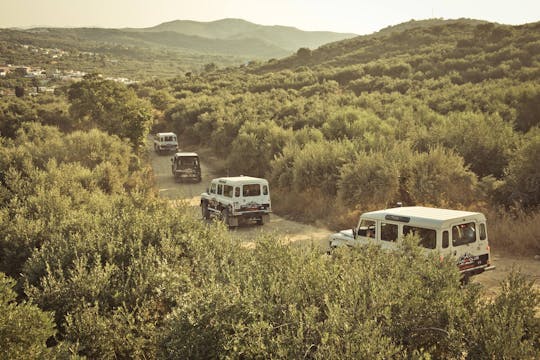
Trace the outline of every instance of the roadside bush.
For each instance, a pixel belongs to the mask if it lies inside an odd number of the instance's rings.
[[[250,122],[245,123],[240,130],[238,135],[232,143],[230,153],[227,159],[227,163],[231,173],[239,175],[241,174],[259,177],[264,177],[270,167],[270,162],[274,157],[279,155],[284,147],[292,138],[292,131],[283,129],[272,121],[268,122],[255,124]]]
[[[404,185],[409,196],[413,204],[426,204],[443,207],[449,206],[453,207],[457,207],[477,201],[477,177],[464,164],[463,158],[441,147],[432,148],[428,153],[419,153],[414,156],[411,165],[412,169],[402,169],[401,172],[404,177]]]
[[[399,186],[399,170],[397,165],[381,153],[359,153],[353,162],[342,167],[338,184],[338,197],[341,202],[348,206],[356,206],[365,209],[369,207],[376,208],[385,208],[392,204],[398,196]]]
[[[293,160],[291,169],[282,169],[290,172],[292,176],[292,186],[295,191],[308,191],[313,188],[317,188],[327,195],[335,196],[337,193],[337,185],[340,171],[342,166],[351,162],[354,158],[356,152],[353,143],[347,140],[341,141],[333,141],[313,142],[306,144],[303,148],[298,150]],[[281,177],[281,174],[274,174],[275,177]]]
[[[501,293],[492,301],[481,301],[473,313],[468,324],[469,328],[469,336],[465,339],[467,343],[467,356],[471,359],[491,359],[495,358],[508,359],[537,359],[540,355],[540,319],[536,313],[540,304],[540,293],[534,290],[534,281],[514,271],[510,276],[501,283]]]
[[[505,169],[516,146],[517,137],[513,130],[512,125],[506,122],[497,114],[452,113],[447,117],[442,119],[430,130],[431,145],[441,144],[462,156],[472,171],[480,177],[491,175],[501,178]]]
[[[16,299],[16,294],[13,288],[16,282],[0,272],[0,342],[2,345],[0,349],[0,358],[5,359],[41,359],[46,357],[51,354],[46,345],[47,340],[56,334],[52,314],[44,312],[34,304],[25,302],[17,304]]]
[[[538,165],[540,162],[540,128],[534,128],[526,135],[518,149],[511,160],[506,171],[505,183],[500,191],[501,191],[502,202],[511,205],[515,203],[526,208],[533,208],[540,205],[540,169]]]
[[[165,322],[160,343],[160,356],[164,358],[312,358],[316,359],[371,358],[490,358],[496,347],[490,348],[493,337],[513,342],[505,353],[509,359],[519,354],[535,358],[540,352],[534,345],[538,338],[538,321],[531,312],[537,302],[525,304],[528,295],[535,299],[540,295],[530,286],[517,285],[508,287],[490,304],[481,302],[479,289],[474,285],[461,287],[459,274],[452,260],[440,261],[437,256],[426,256],[415,244],[416,238],[407,238],[400,252],[389,254],[378,248],[338,249],[331,257],[321,256],[315,249],[290,247],[270,238],[259,238],[255,247],[236,259],[220,281],[187,293],[173,310]],[[519,334],[509,335],[506,327],[493,325],[519,325]],[[500,322],[495,309],[503,311],[508,322]],[[515,308],[509,304],[515,295],[521,297]],[[483,338],[483,331],[487,326],[493,336]]]

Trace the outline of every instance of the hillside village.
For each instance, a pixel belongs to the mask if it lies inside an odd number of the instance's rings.
[[[57,87],[66,85],[83,79],[87,72],[76,69],[63,69],[56,67],[62,57],[78,56],[79,57],[95,57],[100,55],[90,52],[78,52],[76,53],[56,48],[43,48],[30,45],[18,45],[23,49],[34,55],[44,56],[48,59],[49,67],[41,66],[21,64],[0,64],[0,80],[11,80],[13,81],[0,82],[0,96],[16,96],[15,88],[21,86],[25,89],[24,94],[34,96],[40,93],[53,93]],[[123,77],[112,77],[108,76],[103,78],[127,85],[135,83],[136,81]],[[19,85],[12,85],[17,82]],[[114,62],[117,60],[108,60]]]

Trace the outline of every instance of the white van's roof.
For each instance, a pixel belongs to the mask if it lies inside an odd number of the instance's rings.
[[[262,183],[267,184],[268,182],[266,179],[247,176],[237,176],[235,177],[223,177],[215,179],[216,181],[224,183],[234,183],[243,184],[247,182]]]
[[[155,135],[160,136],[176,136],[176,134],[172,132],[164,132],[162,133],[158,133]]]
[[[175,157],[181,157],[185,156],[198,157],[198,154],[194,152],[177,152],[176,154],[175,152]]]
[[[470,220],[473,218],[485,221],[485,217],[482,213],[457,210],[424,207],[418,206],[413,206],[409,207],[400,207],[368,212],[361,215],[365,217],[378,220],[390,220],[408,223],[420,223],[437,227],[442,225],[447,222],[451,223],[457,221],[465,221]]]

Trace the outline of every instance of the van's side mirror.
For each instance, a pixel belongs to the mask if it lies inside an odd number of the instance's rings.
[[[353,238],[356,239],[357,237],[357,233],[356,228],[352,228],[352,230]]]
[[[209,188],[207,186],[206,191],[207,195],[209,192]]]

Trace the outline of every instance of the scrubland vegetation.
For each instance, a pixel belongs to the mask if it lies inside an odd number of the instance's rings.
[[[8,99],[0,104],[0,358],[15,359],[62,358],[112,359],[123,358],[285,358],[338,359],[355,358],[534,359],[540,357],[540,319],[534,316],[540,297],[532,282],[516,272],[503,282],[500,293],[488,300],[478,284],[462,285],[453,261],[424,257],[408,238],[401,253],[387,254],[376,248],[321,254],[318,249],[290,247],[270,235],[255,239],[251,249],[234,240],[220,223],[207,224],[193,218],[183,207],[173,208],[156,195],[150,170],[144,160],[143,142],[155,118],[154,130],[170,129],[226,158],[230,172],[267,176],[272,184],[275,209],[304,219],[349,224],[361,211],[387,206],[395,202],[483,210],[488,214],[492,246],[503,251],[538,252],[539,155],[540,54],[538,24],[517,27],[460,22],[383,33],[329,45],[313,51],[304,48],[293,57],[238,69],[216,70],[196,76],[154,81],[129,88],[91,76],[65,89],[64,96]],[[509,229],[516,230],[512,239],[507,236]]]

